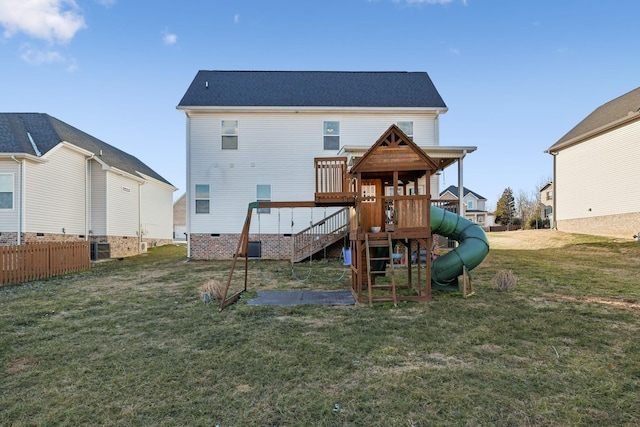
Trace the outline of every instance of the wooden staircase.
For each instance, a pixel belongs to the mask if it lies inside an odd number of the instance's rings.
[[[393,250],[393,245],[390,233],[365,233],[365,242],[368,294],[369,304],[373,303],[373,288],[389,288],[389,285],[375,285],[375,277],[379,275],[387,275],[387,263],[390,267],[390,272],[392,299],[394,306],[397,305],[397,298],[395,277],[394,273]]]
[[[291,259],[293,263],[300,262],[348,236],[350,226],[349,207],[340,210],[292,236],[292,255]]]

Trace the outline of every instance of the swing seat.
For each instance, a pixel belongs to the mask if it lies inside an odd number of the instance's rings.
[[[344,266],[350,266],[351,264],[351,250],[352,249],[343,247],[342,250],[342,254],[344,262],[343,263]]]

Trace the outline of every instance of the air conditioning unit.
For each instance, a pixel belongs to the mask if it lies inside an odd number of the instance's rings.
[[[142,253],[146,253],[148,249],[148,242],[141,242],[140,245],[140,252]]]
[[[92,242],[90,248],[90,260],[95,261],[105,259],[110,259],[110,244],[102,242]]]

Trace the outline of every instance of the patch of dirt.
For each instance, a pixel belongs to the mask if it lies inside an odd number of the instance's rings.
[[[550,229],[545,229],[541,230],[522,230],[499,232],[493,232],[487,233],[489,244],[491,249],[537,250],[542,249],[563,247],[572,243],[575,239],[575,235]]]
[[[592,303],[610,306],[615,308],[619,308],[634,311],[640,311],[640,302],[633,300],[628,300],[611,298],[597,297],[577,297],[565,295],[557,294],[550,294],[551,297],[562,300],[576,302]]]
[[[11,361],[7,361],[8,367],[8,374],[12,374],[28,370],[38,365],[37,359],[30,357],[24,357]]]

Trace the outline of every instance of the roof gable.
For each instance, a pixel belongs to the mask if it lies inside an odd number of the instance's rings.
[[[610,127],[631,118],[640,118],[640,87],[600,106],[579,123],[546,151],[551,152],[571,144],[576,143],[601,130],[605,130]]]
[[[366,172],[412,171],[435,171],[439,168],[434,160],[433,160],[405,134],[394,123],[382,135],[375,144],[372,145],[367,152],[355,162],[351,169],[351,173]]]
[[[451,185],[444,190],[439,193],[441,197],[447,193],[449,193],[455,197],[457,199],[459,196],[458,190],[458,186]],[[486,198],[471,190],[465,187],[464,186],[463,191],[464,196],[466,196],[470,194],[474,196],[476,199],[481,200],[487,200]]]
[[[44,156],[62,143],[66,142],[95,155],[101,162],[133,175],[140,176],[144,174],[163,183],[171,184],[141,161],[135,157],[49,115],[40,113],[0,113],[0,153],[22,153],[40,157]]]
[[[177,108],[198,107],[339,107],[432,108],[446,111],[446,105],[426,72],[348,72],[326,71],[211,71],[201,70],[197,74],[180,102]]]

